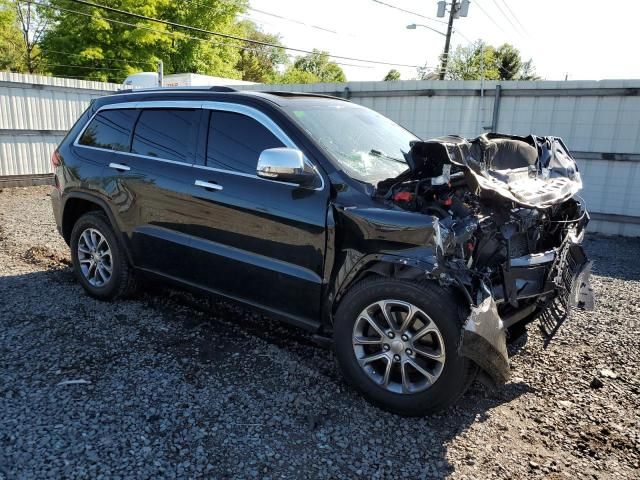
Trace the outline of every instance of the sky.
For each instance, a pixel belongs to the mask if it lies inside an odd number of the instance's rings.
[[[538,75],[545,80],[588,80],[640,78],[640,56],[637,49],[640,45],[640,0],[605,1],[601,0],[471,0],[468,17],[455,20],[452,48],[479,39],[496,46],[506,42],[518,47],[524,60],[532,58]],[[406,29],[406,25],[413,23],[426,25],[446,33],[446,24],[393,9],[371,0],[250,0],[249,18],[260,25],[265,32],[279,34],[284,45],[302,49],[318,48],[340,56],[410,65],[406,67],[373,64],[348,60],[335,60],[349,65],[341,65],[349,80],[381,80],[391,67],[400,70],[403,79],[416,78],[416,64],[437,67],[439,54],[443,51],[445,37],[426,28]],[[442,21],[436,17],[437,0],[383,0],[388,4]]]

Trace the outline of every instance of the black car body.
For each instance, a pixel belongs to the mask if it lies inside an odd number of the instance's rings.
[[[74,239],[74,228],[83,216],[95,211],[103,215],[123,255],[122,268],[242,302],[328,338],[339,333],[335,323],[344,298],[361,282],[385,279],[444,292],[462,311],[448,355],[463,357],[501,382],[508,378],[507,340],[536,318],[549,339],[574,306],[588,307],[592,303],[588,281],[589,263],[579,244],[589,217],[577,193],[582,186],[576,165],[561,140],[553,137],[520,137],[490,134],[470,140],[459,137],[445,137],[424,142],[374,112],[341,99],[305,94],[240,92],[217,88],[145,90],[105,96],[93,102],[62,142],[53,157],[56,185],[52,197],[58,229],[71,247],[77,273],[90,294],[105,298],[116,296],[99,279],[90,286],[80,273],[97,264],[96,252],[82,254],[95,240]],[[379,329],[362,329],[354,321],[343,331],[353,331],[351,355],[367,374],[345,373],[373,401],[398,413],[417,414],[443,407],[456,399],[434,401],[421,396],[422,408],[412,404],[394,404],[389,392],[403,398],[427,391],[438,377],[427,373],[413,385],[409,379],[419,377],[420,364],[409,345],[416,330],[402,334],[402,341]],[[412,303],[401,299],[383,303],[377,315],[397,322],[412,315]],[[427,343],[444,357],[445,332],[438,332]],[[380,342],[380,353],[358,343],[358,335]],[[376,386],[363,385],[367,380],[395,386],[377,394]],[[298,154],[302,167],[283,171],[281,163],[295,162]],[[377,354],[383,360],[379,368],[367,363]],[[79,236],[101,229],[90,224]],[[448,371],[441,364],[434,372]],[[423,329],[429,315],[423,313]]]

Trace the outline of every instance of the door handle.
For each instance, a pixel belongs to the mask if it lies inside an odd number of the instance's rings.
[[[114,163],[110,163],[109,166],[109,168],[111,168],[115,169],[119,171],[129,171],[130,169],[130,167],[126,165],[122,164]]]
[[[223,187],[217,183],[213,183],[200,180],[196,180],[194,185],[200,187],[202,187],[206,189],[214,190],[218,191],[223,190]]]

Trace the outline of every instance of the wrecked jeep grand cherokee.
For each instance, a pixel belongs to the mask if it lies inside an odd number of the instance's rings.
[[[318,339],[332,339],[339,364],[348,382],[379,406],[404,415],[420,415],[445,408],[457,400],[480,370],[499,382],[507,381],[509,372],[506,342],[520,335],[527,324],[536,320],[548,342],[573,308],[594,306],[588,280],[590,264],[580,244],[589,217],[578,194],[582,182],[575,162],[560,138],[487,134],[471,140],[453,136],[422,141],[387,118],[345,100],[313,95],[283,93],[236,92],[224,87],[205,90],[160,89],[118,93],[95,100],[54,153],[55,183],[52,199],[58,228],[71,248],[74,270],[80,283],[91,296],[109,300],[129,294],[137,283],[135,277],[151,277],[234,300],[313,331]]]

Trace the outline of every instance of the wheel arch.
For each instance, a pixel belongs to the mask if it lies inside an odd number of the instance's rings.
[[[75,224],[82,215],[93,211],[105,214],[116,235],[124,247],[125,253],[130,264],[132,264],[130,252],[126,246],[127,244],[115,216],[106,201],[94,195],[82,192],[72,192],[67,194],[63,204],[61,225],[62,235],[66,243],[70,245],[71,233]]]
[[[417,281],[431,281],[440,286],[440,283],[436,274],[437,262],[435,257],[420,259],[384,254],[386,255],[372,255],[364,257],[352,268],[337,287],[335,296],[331,306],[331,323],[340,302],[353,286],[367,278],[375,277],[394,278],[400,280]],[[452,292],[457,298],[460,304],[466,307],[470,306],[471,300],[467,291],[459,282],[454,282],[449,285]]]

